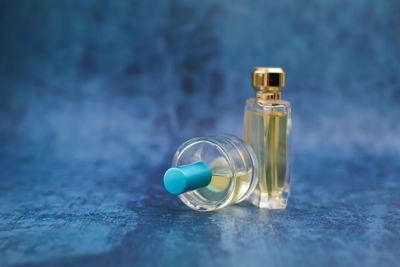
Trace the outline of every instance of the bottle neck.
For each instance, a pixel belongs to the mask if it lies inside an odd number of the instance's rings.
[[[281,92],[269,92],[257,91],[256,94],[256,99],[259,104],[264,104],[264,103],[273,101],[277,100],[281,100]]]

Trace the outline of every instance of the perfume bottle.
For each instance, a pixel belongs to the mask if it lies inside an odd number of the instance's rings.
[[[261,208],[272,209],[285,209],[287,204],[290,193],[290,187],[292,168],[292,154],[291,133],[292,129],[291,112],[291,103],[281,99],[281,91],[285,86],[285,73],[283,69],[279,68],[270,68],[258,67],[253,70],[252,77],[252,85],[256,92],[256,97],[248,99],[245,106],[244,125],[244,139],[253,149],[258,160],[258,168],[259,182],[248,201]]]
[[[171,168],[167,170],[164,176],[164,185],[168,192],[179,197],[182,202],[189,207],[195,210],[202,211],[209,211],[222,208],[228,205],[241,202],[249,197],[258,183],[257,166],[258,163],[253,150],[248,144],[238,137],[231,135],[217,135],[219,136],[204,137],[192,139],[186,142],[179,147],[174,156]]]

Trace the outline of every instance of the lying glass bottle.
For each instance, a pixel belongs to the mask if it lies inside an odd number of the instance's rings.
[[[168,169],[164,176],[164,185],[168,192],[178,196],[184,204],[193,209],[201,211],[209,211],[225,207],[231,204],[239,203],[248,198],[255,188],[258,183],[258,163],[253,149],[245,142],[236,136],[230,135],[217,135],[219,136],[204,137],[192,139],[181,145],[175,154],[172,165],[172,168]]]

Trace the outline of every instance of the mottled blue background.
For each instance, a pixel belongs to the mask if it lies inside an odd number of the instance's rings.
[[[0,1],[0,265],[130,265],[147,266],[400,266],[400,2],[395,0],[281,1],[236,0],[200,1],[169,0],[161,1]],[[242,118],[245,99],[255,95],[250,86],[250,72],[254,66],[282,66],[288,75],[284,97],[293,103],[294,135],[294,175],[288,209],[280,211],[260,210],[246,203],[209,213],[191,211],[162,188],[162,176],[179,144],[190,138],[220,133],[242,134]]]

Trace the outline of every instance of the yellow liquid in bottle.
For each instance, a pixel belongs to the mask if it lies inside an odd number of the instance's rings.
[[[234,188],[233,192],[229,195],[229,199],[227,202],[227,204],[234,202],[236,202],[245,195],[249,188],[252,176],[252,172],[237,172],[234,178],[230,170],[218,169],[220,170],[213,170],[212,180],[208,186],[203,188],[198,189],[197,192],[200,196],[208,201],[219,201],[224,198],[225,198],[227,194],[232,182],[234,182]]]
[[[263,111],[257,109],[253,110],[247,111],[246,125],[247,129],[246,139],[247,143],[251,145],[256,154],[259,164],[259,173],[260,185],[258,194],[260,194],[262,199],[279,198],[285,185],[287,162],[287,115],[279,110]]]

